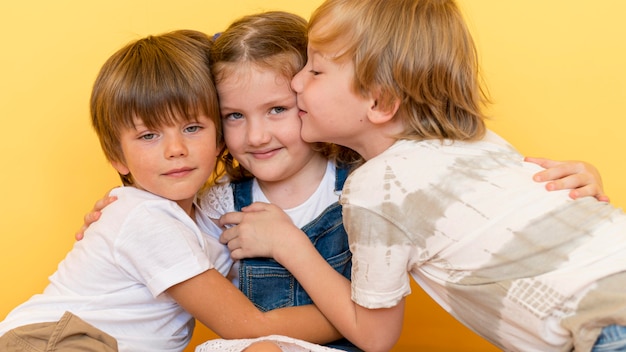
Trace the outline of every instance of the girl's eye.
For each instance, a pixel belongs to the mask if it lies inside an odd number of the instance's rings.
[[[192,126],[187,126],[184,130],[186,131],[184,132],[193,133],[199,131],[201,128],[201,126],[195,125],[190,125]]]
[[[231,113],[224,115],[224,119],[229,120],[236,120],[241,119],[243,118],[243,114],[239,113],[235,112],[237,113]]]
[[[310,72],[310,73],[315,76],[320,74],[320,72],[318,71],[316,71],[312,69],[308,71]]]
[[[287,108],[280,106],[276,107],[274,107],[270,109],[270,114],[279,114],[287,110]]]

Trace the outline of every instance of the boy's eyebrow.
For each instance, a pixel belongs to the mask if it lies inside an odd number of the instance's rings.
[[[336,53],[334,54],[320,50],[316,50],[312,49],[308,54],[308,58],[311,62],[315,58],[321,59],[327,61],[334,61],[338,56]]]
[[[319,50],[315,49],[311,47],[309,47],[308,54],[309,57],[316,55],[321,55]]]

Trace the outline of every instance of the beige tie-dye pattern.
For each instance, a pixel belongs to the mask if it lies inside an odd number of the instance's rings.
[[[353,300],[369,308],[391,307],[410,292],[408,273],[449,312],[484,337],[506,350],[569,350],[582,324],[560,325],[562,319],[578,315],[579,303],[594,299],[586,295],[601,278],[626,270],[626,216],[619,210],[590,198],[573,201],[563,192],[547,192],[541,184],[534,183],[531,178],[538,168],[523,162],[522,156],[496,136],[489,134],[486,141],[474,143],[455,143],[400,141],[386,152],[357,169],[346,183],[342,200],[344,207],[344,224],[348,232],[353,253]],[[620,323],[623,313],[607,318],[606,313],[587,308],[585,322],[604,319],[603,324]],[[586,332],[583,340],[592,343],[599,330],[595,329],[592,333]],[[609,279],[626,288],[626,280],[619,275]],[[621,292],[621,302],[613,302],[610,306],[622,306],[626,298],[626,292]]]

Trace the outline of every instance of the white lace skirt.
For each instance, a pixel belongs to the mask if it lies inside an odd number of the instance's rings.
[[[273,342],[286,352],[316,352],[341,351],[341,350],[331,348],[284,336],[276,335],[269,336],[253,339],[236,339],[232,340],[224,339],[218,339],[210,340],[196,347],[195,352],[239,352],[248,347],[254,342],[265,341],[269,341]]]

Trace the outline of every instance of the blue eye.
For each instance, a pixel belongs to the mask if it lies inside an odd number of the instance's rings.
[[[144,133],[146,134],[142,134],[139,138],[143,140],[152,140],[156,138],[156,134],[154,133]]]
[[[274,107],[270,109],[270,114],[279,114],[285,111],[287,111],[287,108],[280,106],[276,107]]]
[[[193,133],[196,132],[201,129],[201,127],[197,125],[191,125],[193,126],[188,126],[185,128],[185,132]]]
[[[236,113],[230,113],[225,115],[223,118],[227,120],[234,120],[241,119],[244,117],[243,114],[235,112]]]

